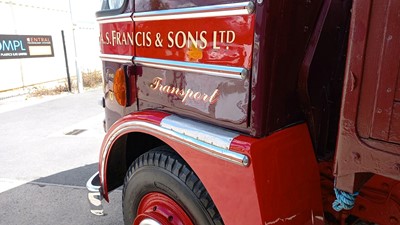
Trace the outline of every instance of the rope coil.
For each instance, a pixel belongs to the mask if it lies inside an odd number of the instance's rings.
[[[334,188],[335,193],[336,197],[336,200],[332,203],[332,207],[335,211],[339,212],[344,209],[345,210],[349,210],[353,208],[355,203],[355,200],[356,196],[360,193],[356,192],[354,194],[343,191],[336,188]]]

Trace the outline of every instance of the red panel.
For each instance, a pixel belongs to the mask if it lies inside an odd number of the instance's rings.
[[[400,26],[398,14],[400,7],[400,1],[395,0],[391,0],[382,5],[383,1],[375,1],[373,6],[372,21],[377,21],[370,28],[370,38],[373,39],[367,42],[377,49],[369,49],[369,45],[367,48],[367,61],[369,57],[372,64],[377,66],[376,71],[365,69],[365,73],[374,73],[373,76],[375,77],[374,81],[379,81],[373,85],[377,85],[377,89],[375,98],[376,100],[373,117],[372,126],[371,137],[382,140],[388,141],[390,122],[397,81],[397,77],[399,73],[400,53]]]
[[[395,97],[396,101],[400,101],[400,69],[399,71],[398,78],[397,82],[396,95]]]
[[[394,102],[399,73],[400,45],[400,21],[397,16],[400,9],[400,1],[392,0],[373,1],[361,0],[355,0],[353,4],[346,72],[344,82],[342,105],[335,165],[336,185],[339,189],[351,192],[361,187],[365,180],[364,174],[372,173],[400,180],[399,168],[400,156],[400,146],[396,144],[398,136],[398,105]]]
[[[134,114],[130,114],[122,118],[113,124],[107,132],[103,140],[100,153],[99,162],[103,162],[103,155],[105,150],[108,150],[106,149],[107,141],[111,138],[110,136],[113,131],[117,130],[118,127],[123,124],[130,121],[141,121],[149,123],[156,125],[160,125],[162,119],[170,115],[170,114],[164,112],[156,111],[149,111],[145,112],[138,112]],[[103,195],[106,201],[108,201],[108,191],[107,182],[106,182],[102,184],[103,186]],[[102,172],[101,163],[99,163],[99,174],[100,178],[106,180],[107,176],[107,171],[105,171],[103,175]],[[108,159],[110,152],[107,152],[107,154],[104,158],[105,163],[104,167],[107,168]],[[119,137],[125,134],[126,133],[122,133]]]
[[[140,22],[135,22],[136,26],[136,33],[138,36],[136,44],[137,50],[137,56],[162,59],[213,64],[241,67],[251,69],[254,15],[222,17],[187,19],[163,20]]]
[[[398,143],[400,144],[400,103],[398,102],[396,102],[393,106],[393,110],[391,124],[390,130],[389,141],[393,142]]]
[[[133,22],[119,22],[115,23],[108,23],[100,24],[100,41],[101,53],[106,54],[126,55],[130,56],[134,56],[134,38],[135,38]]]
[[[306,124],[301,124],[275,133],[271,136],[259,139],[242,136],[235,138],[230,148],[234,151],[238,150],[242,154],[249,156],[250,165],[246,167],[237,165],[198,151],[179,141],[174,141],[167,136],[145,129],[126,130],[126,132],[144,132],[153,135],[166,143],[178,152],[196,173],[205,186],[217,207],[223,219],[225,224],[235,225],[252,224],[284,224],[288,225],[317,224],[323,224],[323,218],[320,187],[318,170]],[[121,124],[130,121],[146,121],[156,124],[169,114],[152,111],[145,111],[126,116],[115,124],[108,133]],[[104,187],[105,198],[107,198],[107,187]],[[107,177],[105,173],[101,175]]]
[[[209,76],[204,74],[200,74],[158,69],[147,67],[141,67],[142,73],[137,77],[137,81],[139,105],[140,110],[154,109],[163,110],[208,122],[237,130],[247,130],[249,88],[249,78],[243,79],[233,79],[222,77]]]
[[[319,172],[307,126],[303,124],[279,131],[252,144],[250,151],[251,155],[251,164],[254,169],[254,174],[260,201],[260,209],[262,213],[264,224],[286,224],[300,225],[303,224],[323,224],[323,214],[321,197],[320,180]]]
[[[400,187],[399,189],[400,182],[395,180],[376,175],[375,175],[364,185],[356,199],[355,206],[350,210],[345,212],[346,215],[353,215],[371,223],[384,225],[397,224],[400,219],[400,209],[399,205],[400,193]],[[336,200],[336,198],[333,190],[334,186],[334,179],[332,173],[332,162],[320,162],[321,179],[321,183],[323,196],[324,210],[334,216],[339,221],[344,220],[343,212],[336,212],[332,207],[332,202]]]

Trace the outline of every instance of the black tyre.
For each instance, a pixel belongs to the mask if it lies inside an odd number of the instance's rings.
[[[125,225],[162,224],[189,224],[201,225],[214,224],[219,225],[223,223],[217,209],[202,183],[196,175],[180,156],[175,153],[167,146],[160,146],[142,155],[133,162],[126,175],[124,185],[122,200],[123,213]]]

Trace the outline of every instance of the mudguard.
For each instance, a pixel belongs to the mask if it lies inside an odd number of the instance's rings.
[[[125,116],[119,120],[109,129],[102,144],[99,165],[99,170],[102,195],[108,201],[107,172],[107,165],[111,163],[109,157],[115,142],[125,134],[136,132],[144,133],[155,137],[167,144],[179,154],[190,166],[202,181],[213,200],[226,224],[274,224],[282,222],[286,224],[323,224],[323,216],[318,170],[306,124],[301,124],[282,130],[264,138],[258,139],[242,135],[237,132],[159,111],[143,111]],[[135,149],[129,149],[126,151],[135,151]]]

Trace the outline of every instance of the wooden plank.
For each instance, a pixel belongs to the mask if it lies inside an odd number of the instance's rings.
[[[400,26],[398,13],[400,8],[400,1],[396,0],[391,0],[386,9],[383,17],[377,18],[383,21],[384,29],[383,39],[379,40],[380,44],[382,47],[380,52],[377,52],[380,56],[377,62],[379,66],[377,73],[379,77],[378,85],[374,110],[371,134],[371,138],[388,141],[389,137],[389,132],[393,108],[393,104],[396,90],[400,55]],[[379,4],[378,1],[375,2]]]
[[[400,102],[396,102],[393,106],[393,111],[392,115],[390,132],[389,139],[390,142],[396,143],[400,144]],[[399,151],[398,153],[400,153]]]
[[[398,70],[398,76],[397,76],[398,78],[397,83],[396,94],[395,99],[396,101],[400,101],[400,68]],[[398,66],[400,67],[400,65]]]

